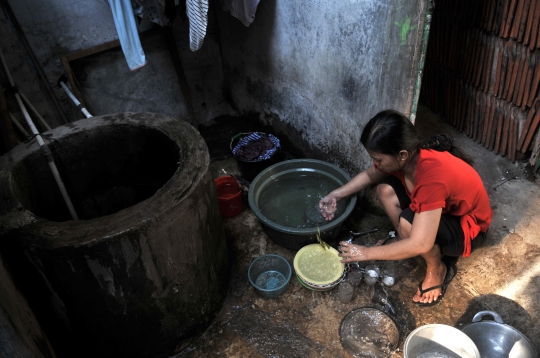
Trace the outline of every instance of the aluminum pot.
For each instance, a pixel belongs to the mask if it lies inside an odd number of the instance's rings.
[[[404,358],[433,357],[464,358],[481,358],[480,354],[478,349],[470,338],[457,328],[448,325],[440,324],[428,324],[419,327],[412,331],[405,340],[403,351],[404,351]]]
[[[473,317],[472,322],[463,328],[462,331],[473,340],[479,351],[482,358],[536,358],[537,354],[533,346],[526,336],[511,326],[504,324],[503,320],[497,313],[490,311],[480,311]],[[491,316],[494,320],[483,320],[484,316]]]

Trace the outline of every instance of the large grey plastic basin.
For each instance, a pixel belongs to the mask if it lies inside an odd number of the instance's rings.
[[[303,228],[289,227],[275,222],[262,213],[260,209],[264,199],[262,193],[267,188],[283,178],[289,178],[293,176],[301,177],[311,173],[315,173],[320,174],[334,182],[336,188],[345,184],[351,179],[349,175],[335,165],[323,161],[312,159],[296,159],[281,162],[273,165],[267,168],[257,175],[250,186],[248,198],[250,207],[254,213],[264,226],[266,232],[271,239],[278,244],[289,249],[298,250],[304,246],[309,244],[316,243],[317,227]],[[345,208],[334,220],[323,222],[319,228],[322,239],[330,244],[333,241],[339,232],[342,224],[351,213],[356,204],[357,198],[353,195],[345,200]],[[297,210],[304,210],[300,206]]]

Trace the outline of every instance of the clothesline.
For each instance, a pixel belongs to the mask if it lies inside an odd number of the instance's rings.
[[[143,18],[163,26],[168,26],[175,16],[175,9],[180,0],[108,0],[113,16],[120,43],[130,69],[135,70],[146,65],[146,57],[140,41],[135,16]],[[186,10],[190,28],[189,35],[191,51],[198,51],[203,44],[208,24],[208,0],[186,0]],[[254,21],[256,10],[260,0],[222,0],[222,8],[230,13],[247,27]]]

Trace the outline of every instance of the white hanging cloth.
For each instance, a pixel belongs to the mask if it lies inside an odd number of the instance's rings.
[[[199,50],[202,46],[206,32],[207,27],[208,23],[208,0],[186,0],[187,15],[189,20],[189,24],[190,48],[193,52]]]
[[[132,5],[130,0],[108,0],[109,4],[111,8],[120,43],[130,70],[135,70],[145,65],[146,61],[145,54],[142,48],[139,37],[137,26],[134,15]]]

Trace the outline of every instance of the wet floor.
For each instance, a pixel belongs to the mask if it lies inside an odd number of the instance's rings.
[[[535,234],[540,226],[538,215],[540,191],[538,185],[525,179],[525,174],[520,172],[517,179],[494,190],[490,189],[502,180],[501,171],[522,171],[522,165],[512,165],[506,159],[495,156],[460,134],[456,134],[480,163],[478,169],[488,189],[494,210],[494,219],[486,247],[475,251],[468,259],[460,259],[457,264],[457,273],[441,303],[431,307],[420,307],[412,303],[411,299],[425,273],[425,263],[419,257],[396,262],[396,285],[387,288],[385,297],[395,311],[387,311],[399,333],[397,347],[387,357],[403,357],[403,344],[408,334],[417,327],[433,323],[446,324],[460,329],[469,324],[476,313],[483,310],[497,311],[506,323],[526,334],[538,351],[540,343],[540,303],[538,299],[540,270],[540,247]],[[281,255],[292,265],[296,252],[277,245],[266,234],[264,229],[247,204],[246,195],[242,212],[236,217],[224,219],[231,266],[231,279],[228,293],[222,308],[214,322],[203,334],[183,343],[178,349],[178,357],[352,357],[351,348],[341,343],[340,326],[349,313],[365,307],[384,309],[381,298],[382,286],[369,287],[363,282],[355,289],[352,300],[344,305],[339,299],[337,289],[321,292],[310,290],[301,284],[294,273],[284,293],[276,298],[264,298],[250,285],[247,274],[250,263],[259,256],[270,253]],[[360,231],[378,228],[378,232],[371,233],[355,238],[355,242],[371,245],[387,236],[392,227],[388,219],[364,197],[360,196],[359,204],[341,228],[345,230]],[[223,156],[212,161],[213,172],[216,177],[224,172],[241,175],[234,158]],[[497,166],[497,173],[491,173],[493,165]],[[435,116],[428,112],[428,120]],[[384,262],[372,262],[381,266]]]

